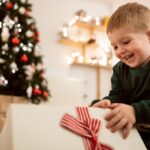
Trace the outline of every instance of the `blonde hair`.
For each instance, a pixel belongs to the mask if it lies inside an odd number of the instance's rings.
[[[150,9],[147,7],[141,4],[137,3],[127,3],[127,4],[120,6],[112,15],[108,23],[107,28],[107,33],[124,25],[128,25],[137,29],[146,31],[150,29]]]

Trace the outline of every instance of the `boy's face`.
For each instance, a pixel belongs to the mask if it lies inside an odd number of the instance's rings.
[[[137,30],[130,27],[126,25],[117,29],[115,29],[111,32],[108,32],[108,37],[110,41],[112,46],[113,46],[116,57],[117,57],[124,63],[132,68],[134,68],[139,67],[147,62],[150,57],[150,31],[149,33],[147,32]]]

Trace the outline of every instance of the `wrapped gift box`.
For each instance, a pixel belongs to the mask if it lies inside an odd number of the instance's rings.
[[[7,120],[2,132],[0,135],[0,149],[3,150],[61,150],[59,149],[68,150],[85,150],[82,138],[78,135],[60,126],[60,121],[63,115],[67,113],[75,117],[77,116],[75,109],[75,107],[67,106],[59,106],[39,105],[35,105],[31,104],[27,105],[19,104],[20,105],[15,104],[11,104],[10,108],[9,108],[7,116]],[[106,128],[106,123],[103,118],[105,113],[110,110],[104,109],[92,108],[88,108],[91,117],[99,119],[102,121],[102,125],[99,131],[99,138],[100,142],[105,143],[110,146],[114,148],[114,150],[142,150],[146,150],[146,149],[136,129],[132,129],[130,134],[128,138],[124,140],[121,135],[120,132],[112,133]]]
[[[15,103],[20,104],[25,103],[29,103],[29,101],[24,97],[18,96],[4,95],[0,95],[0,133],[5,123],[6,118],[6,114],[9,106],[11,103]]]

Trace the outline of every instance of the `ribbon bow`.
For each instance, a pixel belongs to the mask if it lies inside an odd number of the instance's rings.
[[[82,136],[83,138],[84,143],[85,147],[86,150],[114,150],[111,147],[105,144],[99,143],[98,138],[98,133],[101,123],[101,121],[97,119],[93,118],[90,118],[89,112],[87,107],[76,107],[76,111],[77,111],[78,118],[74,118],[74,117],[68,114],[65,114],[62,119],[60,123],[60,125],[76,133],[77,134]]]

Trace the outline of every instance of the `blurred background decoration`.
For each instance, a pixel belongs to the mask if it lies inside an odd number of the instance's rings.
[[[72,51],[70,55],[67,59],[67,62],[70,64],[75,63],[95,65],[104,66],[111,66],[112,50],[105,31],[110,17],[108,16],[102,17],[104,18],[98,17],[93,17],[89,15],[84,10],[80,10],[75,13],[75,14],[72,19],[63,25],[62,26],[59,32],[60,40],[60,42],[66,45],[78,47],[78,50]]]

